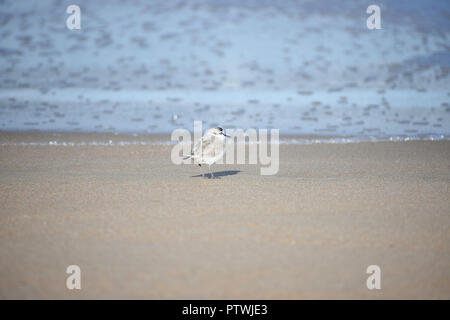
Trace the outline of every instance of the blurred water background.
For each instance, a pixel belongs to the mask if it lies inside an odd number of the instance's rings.
[[[278,128],[281,134],[308,137],[344,137],[351,140],[370,139],[448,139],[450,135],[450,0],[345,1],[323,0],[279,1],[273,0],[114,1],[2,0],[0,7],[0,131],[33,130],[55,132],[168,133],[177,128],[193,129],[193,120],[204,120],[204,127],[219,125],[225,128]],[[66,9],[71,3],[81,7],[81,30],[69,30],[66,26]],[[366,26],[366,8],[372,4],[381,6],[381,30],[369,30]]]

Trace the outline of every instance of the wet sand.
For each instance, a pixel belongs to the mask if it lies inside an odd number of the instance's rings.
[[[257,165],[222,165],[213,167],[220,179],[202,179],[195,165],[174,166],[170,160],[171,146],[158,145],[104,146],[33,146],[1,145],[0,153],[0,298],[86,299],[99,298],[201,298],[281,299],[338,298],[362,299],[403,298],[450,299],[450,141],[417,141],[340,144],[280,145],[280,172],[274,176],[261,176]],[[65,268],[74,264],[82,267],[81,290],[67,290]],[[368,290],[366,268],[374,264],[381,267],[381,290]],[[2,142],[14,140],[14,134],[1,137]]]

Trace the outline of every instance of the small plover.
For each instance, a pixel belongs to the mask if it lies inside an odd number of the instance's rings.
[[[208,165],[209,170],[212,178],[214,178],[214,174],[211,170],[211,165],[223,157],[224,153],[224,147],[225,137],[230,137],[224,133],[223,129],[219,127],[215,127],[208,130],[204,135],[199,141],[195,143],[194,147],[192,148],[191,155],[184,157],[184,159],[193,159],[194,163],[198,164],[202,171],[202,178],[204,175],[202,165]]]

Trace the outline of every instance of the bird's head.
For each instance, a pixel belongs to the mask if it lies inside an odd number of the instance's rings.
[[[216,128],[212,128],[208,130],[208,134],[212,135],[213,136],[224,137],[222,136],[228,137],[229,137],[229,136],[225,134],[223,129],[220,127],[214,127]]]

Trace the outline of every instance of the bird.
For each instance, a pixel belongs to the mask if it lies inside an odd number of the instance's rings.
[[[197,141],[191,151],[191,154],[183,158],[184,160],[188,159],[192,159],[194,163],[198,164],[201,169],[202,173],[202,177],[204,177],[204,173],[201,165],[208,165],[209,170],[212,178],[216,178],[211,170],[211,165],[223,157],[224,153],[224,147],[225,137],[231,137],[224,133],[224,130],[220,127],[215,127],[210,129],[204,134],[202,138]]]

